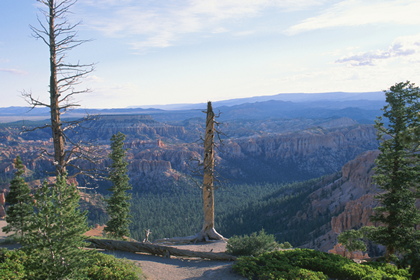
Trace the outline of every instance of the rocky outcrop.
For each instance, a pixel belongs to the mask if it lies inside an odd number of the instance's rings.
[[[310,197],[312,211],[323,213],[329,212],[332,217],[326,226],[324,234],[315,239],[311,244],[306,244],[305,246],[325,251],[330,251],[340,253],[341,251],[340,247],[336,246],[337,242],[337,237],[341,232],[351,229],[357,229],[363,226],[373,225],[369,218],[373,214],[373,210],[378,204],[374,197],[379,191],[378,187],[373,184],[372,180],[374,161],[379,153],[378,151],[368,151],[343,166],[342,171],[342,176],[332,184],[330,184],[314,192]]]
[[[333,217],[331,221],[331,229],[333,233],[338,234],[344,231],[351,229],[357,229],[363,226],[369,226],[374,224],[370,220],[370,219],[374,212],[373,210],[378,204],[375,198],[375,194],[367,194],[355,200],[346,203],[344,211],[337,216]]]
[[[276,182],[299,181],[337,172],[347,162],[366,150],[374,149],[378,146],[373,125],[358,125],[350,119],[342,118],[319,122],[311,121],[312,125],[317,124],[310,129],[283,133],[274,130],[281,126],[281,122],[277,121],[274,127],[270,127],[271,122],[261,123],[264,134],[246,137],[225,139],[216,152],[217,169],[220,176],[233,182],[247,183],[260,182]],[[181,176],[198,170],[198,163],[202,158],[202,143],[198,141],[185,143],[182,139],[192,138],[189,133],[197,134],[195,121],[191,132],[180,126],[172,126],[158,122],[146,115],[121,115],[119,116],[100,116],[96,122],[83,124],[84,131],[75,135],[86,141],[94,141],[96,146],[104,149],[103,158],[109,150],[109,140],[112,134],[121,131],[128,134],[125,143],[128,154],[129,168],[133,186],[141,186],[144,182],[153,180],[156,185],[163,179],[177,179]],[[35,178],[40,178],[53,171],[51,159],[40,157],[41,151],[51,149],[51,141],[21,139],[15,130],[11,137],[15,142],[0,143],[0,167],[3,178],[10,177],[11,163],[16,155],[21,155],[23,161]],[[77,162],[80,167],[104,169],[109,163],[106,159],[94,166],[89,163]],[[2,131],[6,135],[14,129]],[[242,127],[236,127],[234,131],[239,131]],[[300,125],[294,124],[295,130]],[[250,123],[247,131],[252,128]],[[293,123],[300,123],[294,119]],[[254,132],[259,128],[254,127]]]
[[[5,205],[5,194],[4,190],[2,191],[0,191],[0,219],[2,219],[6,216],[5,207],[4,209]]]
[[[166,146],[163,141],[159,140],[148,141],[138,140],[132,140],[134,141],[130,141],[126,142],[124,146],[129,149],[140,149],[159,148],[163,148]]]
[[[137,176],[140,175],[145,176],[154,177],[158,176],[162,174],[169,173],[172,171],[171,163],[169,161],[147,160],[137,160],[130,163],[129,168],[130,173],[136,174]]]
[[[377,147],[375,132],[372,126],[353,126],[337,128],[330,130],[319,128],[301,132],[235,139],[224,141],[217,153],[218,169],[222,177],[232,180],[245,182],[260,181],[265,174],[264,181],[292,181],[321,176],[338,171],[344,163],[350,160],[363,151]],[[161,176],[176,178],[181,175],[191,172],[194,168],[194,160],[201,160],[202,147],[199,143],[179,144],[168,144],[161,140],[153,141],[136,140],[128,143],[130,158],[130,173],[138,178],[145,177],[157,179]]]
[[[324,151],[328,150],[333,153],[339,152],[346,146],[346,153],[349,145],[357,150],[363,147],[366,149],[378,147],[376,141],[371,141],[377,137],[373,126],[356,126],[354,127],[345,127],[340,129],[326,130],[320,128],[285,134],[277,134],[265,137],[250,137],[242,139],[235,139],[227,141],[226,148],[232,157],[237,157],[242,158],[248,155],[257,156],[261,156],[265,158],[298,158],[308,156],[319,153],[322,148]]]
[[[233,167],[232,170],[237,174],[243,174],[243,181],[253,181],[253,176],[259,174],[272,177],[271,181],[288,180],[293,181],[317,177],[339,171],[344,164],[366,150],[376,149],[378,146],[375,129],[367,124],[354,126],[330,129],[316,128],[303,131],[284,134],[275,134],[266,136],[235,139],[227,140],[221,150],[220,156],[227,166]],[[238,165],[242,169],[240,173],[235,169]],[[226,178],[234,174],[226,174]]]
[[[83,127],[77,128],[71,136],[76,137],[78,134],[83,133],[83,137],[91,140],[99,140],[108,141],[115,134],[119,132],[124,133],[129,141],[130,139],[151,140],[162,138],[176,139],[181,138],[186,134],[184,127],[180,126],[174,126],[158,122],[148,115],[101,115],[94,118],[94,120],[83,123]]]

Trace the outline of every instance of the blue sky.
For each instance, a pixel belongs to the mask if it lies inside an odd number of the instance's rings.
[[[80,39],[93,39],[87,43],[70,52],[68,58],[69,62],[96,63],[96,70],[83,82],[82,87],[90,88],[93,92],[77,96],[77,100],[85,108],[112,108],[160,104],[195,103],[253,96],[272,95],[280,93],[309,93],[343,91],[360,92],[385,90],[397,82],[408,80],[420,84],[420,1],[416,0],[194,0],[79,0],[69,18],[72,22],[83,21],[77,28]],[[37,14],[41,17],[36,0],[0,0],[0,79],[1,107],[28,105],[21,96],[22,91],[30,92],[42,100],[48,100],[48,48],[42,41],[32,37],[29,25],[38,27]]]

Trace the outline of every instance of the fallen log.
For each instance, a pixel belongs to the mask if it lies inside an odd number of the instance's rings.
[[[137,242],[127,241],[112,240],[106,239],[87,239],[86,241],[90,242],[94,248],[99,248],[109,250],[116,250],[136,253],[139,252],[147,253],[160,256],[169,258],[170,256],[195,257],[205,259],[224,261],[232,261],[236,260],[236,256],[229,255],[224,253],[202,252],[180,249],[174,247],[158,245],[154,244]]]

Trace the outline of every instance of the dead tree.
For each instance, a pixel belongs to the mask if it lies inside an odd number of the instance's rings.
[[[38,107],[48,107],[50,110],[50,124],[37,128],[43,128],[50,127],[52,131],[54,164],[57,176],[66,174],[66,168],[73,159],[82,158],[88,149],[79,145],[73,145],[66,135],[65,130],[73,128],[79,122],[67,122],[62,120],[62,115],[69,109],[79,106],[81,106],[72,100],[77,94],[88,92],[88,89],[80,90],[76,88],[80,83],[81,79],[94,70],[93,64],[69,63],[65,61],[67,53],[74,48],[82,44],[87,41],[77,39],[77,33],[75,29],[80,23],[70,24],[67,19],[70,9],[78,0],[36,0],[46,8],[40,10],[44,17],[45,21],[38,20],[40,27],[38,28],[31,26],[34,37],[43,41],[49,47],[49,66],[50,70],[49,89],[49,102],[46,102],[36,97],[30,92],[22,92],[24,97],[33,108]],[[72,144],[70,148],[68,144]]]
[[[236,260],[236,257],[225,253],[203,252],[194,251],[176,248],[171,246],[167,246],[147,243],[134,242],[128,241],[113,240],[101,239],[86,239],[91,243],[90,247],[99,248],[107,250],[116,250],[136,253],[141,252],[164,257],[170,258],[170,256],[174,256],[193,257],[205,259],[215,260],[222,261],[232,261]]]
[[[206,118],[206,123],[204,143],[203,177],[203,181],[201,187],[202,193],[204,220],[202,230],[194,236],[166,238],[157,240],[154,242],[164,242],[177,244],[178,243],[183,243],[198,242],[216,240],[222,240],[226,241],[227,239],[217,232],[214,227],[215,223],[215,213],[214,192],[215,188],[214,184],[215,180],[215,158],[214,160],[215,144],[214,137],[217,132],[215,128],[216,121],[215,120],[215,115],[213,111],[211,102],[209,101],[207,105]]]
[[[214,227],[214,221],[215,217],[214,212],[215,205],[214,204],[214,192],[215,170],[215,161],[214,157],[215,147],[214,137],[215,133],[215,115],[213,111],[211,102],[209,101],[207,105],[206,118],[206,127],[204,143],[204,158],[203,162],[204,166],[202,192],[204,219],[203,227],[201,231],[196,237],[196,241],[225,240],[225,238],[216,231]]]
[[[144,238],[143,243],[150,243],[149,239],[149,235],[152,233],[150,229],[146,229],[148,230],[144,230],[145,234],[145,240]]]

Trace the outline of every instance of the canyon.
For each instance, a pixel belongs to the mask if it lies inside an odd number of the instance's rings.
[[[303,192],[307,195],[296,203],[296,211],[285,214],[286,209],[279,209],[273,204],[262,218],[282,225],[275,234],[279,236],[291,235],[298,227],[309,238],[300,245],[325,251],[334,249],[337,236],[342,231],[370,224],[369,218],[376,204],[374,197],[378,190],[371,181],[378,144],[373,123],[374,117],[380,114],[379,109],[384,100],[350,100],[305,102],[269,100],[221,106],[218,131],[222,132],[218,141],[216,154],[217,174],[220,181],[232,184],[256,184],[297,182],[324,176],[322,180]],[[94,169],[101,175],[109,164],[108,156],[110,139],[113,134],[120,132],[125,133],[129,174],[134,194],[171,192],[175,188],[186,188],[199,171],[202,160],[202,137],[204,133],[205,117],[201,110],[195,108],[169,111],[154,109],[104,110],[68,133],[73,141],[96,147],[97,159],[95,163],[79,161],[74,162],[83,169]],[[50,130],[34,128],[44,123],[38,115],[35,119],[0,124],[0,189],[6,192],[14,171],[12,161],[19,154],[26,167],[28,181],[36,182],[51,175],[53,170],[51,159],[41,155],[51,150]],[[85,177],[77,175],[74,182],[82,189],[91,189],[100,194],[105,194],[109,183],[104,180]],[[88,204],[93,200],[86,195],[83,203]],[[70,174],[75,171],[69,168]],[[99,206],[95,211],[101,211]]]

